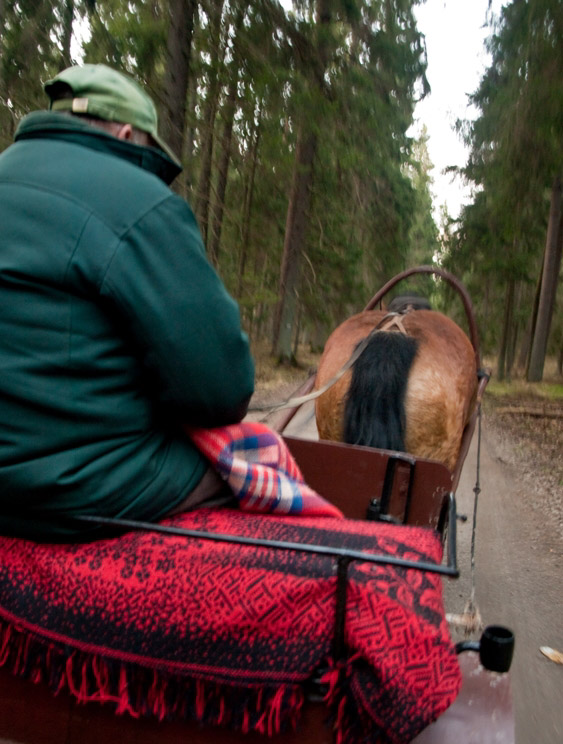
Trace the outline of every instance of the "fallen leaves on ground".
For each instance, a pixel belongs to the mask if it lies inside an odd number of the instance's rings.
[[[555,663],[563,665],[563,653],[554,649],[550,647],[542,646],[539,651],[545,656]]]
[[[554,523],[563,535],[563,400],[550,400],[533,394],[492,396],[486,394],[483,403],[485,427],[495,436],[497,456],[503,462],[514,467],[524,487],[534,494],[534,505],[542,509],[547,518]]]

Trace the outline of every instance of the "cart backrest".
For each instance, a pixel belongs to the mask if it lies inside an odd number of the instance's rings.
[[[283,436],[297,462],[307,483],[324,497],[339,507],[348,518],[365,519],[370,511],[372,516],[377,509],[402,523],[421,526],[428,526],[443,531],[448,493],[452,490],[452,474],[443,464],[395,452],[334,442],[307,440],[289,436]],[[379,504],[373,504],[374,498]]]

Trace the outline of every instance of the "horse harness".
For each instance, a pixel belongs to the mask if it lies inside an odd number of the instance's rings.
[[[413,307],[409,306],[409,308],[403,312],[392,312],[387,314],[378,324],[369,335],[370,338],[375,332],[399,332],[404,335],[408,335],[402,320],[402,316],[410,311]]]
[[[398,311],[388,312],[361,342],[357,346],[353,353],[347,361],[333,377],[319,389],[306,395],[289,399],[280,404],[272,406],[255,406],[249,407],[249,411],[267,411],[271,413],[287,408],[295,408],[320,396],[336,383],[353,365],[361,355],[365,349],[373,335],[380,332],[399,332],[406,336],[410,335],[406,331],[401,317],[417,309],[415,305],[407,304]]]

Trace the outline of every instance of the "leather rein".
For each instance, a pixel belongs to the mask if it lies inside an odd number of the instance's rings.
[[[319,389],[309,394],[288,399],[281,403],[273,405],[257,406],[250,406],[248,410],[255,412],[264,412],[273,413],[286,408],[296,408],[319,397],[329,389],[351,368],[361,355],[374,335],[380,332],[399,332],[407,336],[408,334],[404,327],[401,317],[414,309],[412,305],[408,305],[399,312],[390,312],[385,315],[362,341],[358,344],[350,357],[332,378]]]

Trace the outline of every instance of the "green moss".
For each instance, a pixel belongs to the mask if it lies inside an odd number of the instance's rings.
[[[545,399],[554,400],[563,400],[563,383],[550,382],[530,383],[520,380],[509,382],[498,382],[493,379],[488,382],[485,393],[487,396],[520,398],[531,398],[535,397]]]

